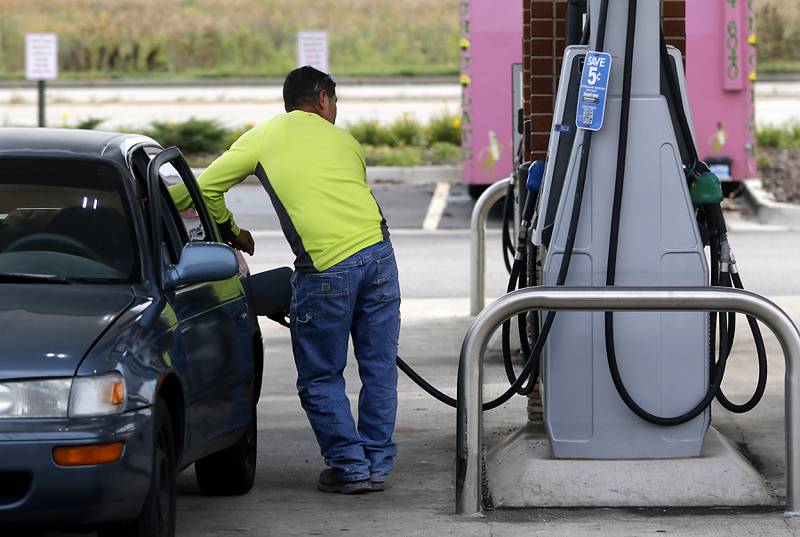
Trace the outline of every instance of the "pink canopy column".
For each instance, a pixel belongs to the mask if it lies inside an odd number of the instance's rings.
[[[756,162],[754,154],[755,132],[754,88],[755,84],[755,18],[752,0],[695,0],[686,2],[687,60],[688,88],[700,158],[714,162],[732,161],[731,180],[741,180],[756,177]],[[723,163],[719,171],[726,169]]]
[[[514,149],[512,145],[512,64],[522,62],[522,2],[518,0],[462,0],[462,131],[464,152],[463,171],[464,184],[489,184],[510,174],[513,166]]]

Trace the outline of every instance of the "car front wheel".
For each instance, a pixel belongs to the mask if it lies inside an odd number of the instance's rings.
[[[177,472],[175,456],[175,443],[170,414],[165,402],[159,398],[155,407],[154,442],[153,462],[151,476],[151,485],[142,510],[138,517],[132,523],[104,528],[99,531],[99,537],[174,537],[176,521],[176,478]]]
[[[207,495],[241,495],[249,492],[254,482],[257,453],[257,419],[254,407],[249,427],[237,443],[226,449],[208,456],[195,462],[195,472],[198,485],[202,492]]]

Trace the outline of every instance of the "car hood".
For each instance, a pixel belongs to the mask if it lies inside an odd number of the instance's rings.
[[[132,288],[124,286],[33,284],[0,284],[0,379],[54,377],[72,376],[84,357],[99,338],[134,301]]]

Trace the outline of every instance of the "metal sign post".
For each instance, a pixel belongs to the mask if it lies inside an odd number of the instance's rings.
[[[58,35],[50,33],[26,34],[25,64],[26,68],[26,80],[37,81],[38,91],[38,125],[43,128],[46,124],[45,110],[46,96],[46,80],[56,80],[58,72]]]

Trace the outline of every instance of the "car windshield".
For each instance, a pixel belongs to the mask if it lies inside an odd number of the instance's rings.
[[[99,161],[31,158],[27,159],[0,159],[0,280],[25,281],[128,281],[132,279],[137,265],[137,259],[132,224],[125,202],[122,180],[118,171],[110,165]]]

